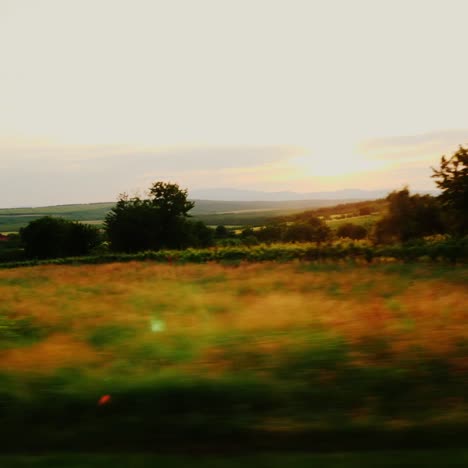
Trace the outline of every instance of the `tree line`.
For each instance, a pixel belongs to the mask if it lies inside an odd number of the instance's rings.
[[[436,234],[445,234],[458,238],[468,235],[468,149],[461,146],[450,158],[442,157],[439,168],[433,170],[432,175],[441,191],[439,196],[411,194],[408,188],[392,192],[386,198],[387,210],[369,232],[365,227],[350,223],[342,224],[334,234],[322,218],[311,214],[297,215],[293,221],[278,220],[258,229],[246,228],[237,234],[223,226],[212,229],[202,222],[190,219],[190,211],[194,206],[194,202],[188,200],[188,192],[176,184],[163,182],[154,182],[145,198],[123,194],[105,218],[104,229],[55,217],[43,217],[31,222],[20,230],[20,239],[26,258],[36,259],[55,258],[112,252],[133,253],[145,251],[178,250],[190,247],[201,248],[217,245],[254,245],[259,243],[290,242],[314,242],[319,245],[336,237],[354,239],[368,238],[376,244],[406,243]]]

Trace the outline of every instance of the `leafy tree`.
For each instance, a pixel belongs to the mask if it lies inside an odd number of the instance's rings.
[[[100,244],[102,237],[98,229],[94,226],[87,224],[75,222],[71,222],[68,226],[68,231],[66,236],[67,240],[66,256],[77,256],[89,254]]]
[[[31,222],[25,227],[20,230],[21,239],[25,249],[25,255],[29,258],[56,258],[60,257],[86,255],[100,243],[100,237],[98,229],[92,226],[66,220],[61,218],[56,218],[47,216],[35,220]]]
[[[310,229],[305,223],[301,222],[297,222],[287,226],[287,227],[284,233],[283,240],[286,242],[305,242],[310,241]]]
[[[186,223],[189,228],[190,232],[190,237],[188,240],[188,245],[195,247],[202,248],[211,246],[214,242],[214,230],[209,227],[201,221],[197,221],[195,222],[188,222]]]
[[[411,195],[407,187],[399,191],[393,191],[386,198],[389,204],[387,214],[380,220],[376,224],[374,230],[374,238],[378,243],[401,242],[405,242],[433,234],[443,233],[445,229],[442,217],[441,207],[437,199],[429,195]]]
[[[311,216],[306,220],[306,224],[310,227],[311,231],[311,241],[320,243],[329,240],[331,237],[331,230],[327,224],[321,219],[315,216]]]
[[[162,248],[180,249],[190,246],[207,246],[212,244],[213,231],[200,222],[192,223],[187,220],[188,214],[195,204],[187,199],[187,190],[183,190],[176,184],[161,182],[155,182],[149,191],[149,198],[129,197],[125,194],[121,195],[116,205],[108,214],[105,221],[106,233],[112,250],[116,251],[133,252],[145,250],[158,250]]]
[[[270,224],[254,232],[259,241],[268,243],[275,242],[280,242],[283,236],[284,228],[281,224]]]
[[[21,240],[19,234],[15,233],[11,233],[6,236],[6,240],[0,241],[0,262],[5,261],[15,261],[20,260],[24,258],[24,253],[23,249],[21,245]]]
[[[142,200],[137,197],[130,198],[126,194],[122,194],[116,205],[107,215],[105,221],[105,231],[112,250],[117,251],[132,252],[154,248],[155,240],[160,237],[159,218],[159,211],[153,207],[148,200]]]
[[[257,245],[260,243],[255,235],[247,235],[249,236],[244,236],[242,239],[242,244],[248,246],[252,246]]]
[[[447,216],[449,230],[457,234],[468,234],[468,148],[461,147],[448,159],[444,156],[442,156],[439,170],[432,168],[433,172],[432,177],[436,179],[436,184],[442,191],[439,198]]]
[[[245,238],[253,236],[255,236],[255,231],[250,227],[246,227],[241,231],[240,236],[241,238]]]
[[[188,193],[186,189],[180,189],[177,184],[162,182],[156,182],[150,189],[150,202],[152,206],[158,208],[158,209],[163,220],[167,221],[168,220],[180,218],[182,216],[188,216],[188,212],[195,206],[194,202],[188,201]]]
[[[307,218],[305,222],[298,222],[290,225],[286,228],[283,239],[287,242],[314,242],[321,243],[331,238],[331,231],[324,221],[316,217],[312,216]]]
[[[336,233],[338,237],[351,239],[356,240],[364,239],[367,235],[367,230],[364,226],[358,225],[354,223],[346,223],[340,226],[339,226]]]
[[[215,230],[215,234],[216,238],[221,239],[228,237],[229,233],[228,229],[223,225],[218,225]]]
[[[256,235],[256,231],[254,231],[254,229],[250,227],[246,227],[241,231],[240,236],[239,235],[242,244],[245,245],[249,246],[256,245],[259,243]]]

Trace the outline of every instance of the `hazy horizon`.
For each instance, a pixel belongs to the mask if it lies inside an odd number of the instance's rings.
[[[251,202],[284,203],[299,201],[336,201],[337,204],[342,203],[351,203],[355,201],[375,200],[386,197],[393,189],[374,190],[346,189],[334,191],[310,192],[304,192],[284,191],[274,192],[236,189],[230,188],[214,188],[210,189],[203,189],[188,191],[188,199],[195,201],[247,203]],[[5,209],[42,208],[56,206],[64,206],[87,205],[115,203],[119,197],[116,197],[112,200],[98,200],[83,202],[67,202],[48,204],[39,204],[0,206],[0,210]],[[427,194],[436,195],[440,190],[411,190],[411,193]],[[145,193],[140,192],[135,195],[145,196]]]
[[[438,165],[441,155],[450,155],[468,142],[466,41],[465,37],[468,2],[454,0],[376,2],[368,0],[345,1],[201,0],[197,1],[103,0],[62,1],[58,0],[0,0],[0,49],[2,69],[0,76],[0,207],[39,206],[116,200],[120,192],[142,193],[156,180],[172,181],[191,191],[225,188],[269,192],[328,192],[346,189],[393,190],[408,184],[412,191],[435,190],[430,167]]]

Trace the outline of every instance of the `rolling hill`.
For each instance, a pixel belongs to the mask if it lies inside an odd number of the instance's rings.
[[[269,218],[291,215],[309,209],[316,209],[333,206],[353,201],[348,199],[333,199],[273,201],[237,201],[203,200],[195,199],[195,206],[191,213],[194,219],[199,219],[210,225],[257,225],[265,223]],[[42,207],[28,207],[0,209],[0,232],[16,232],[33,220],[43,216],[58,216],[66,219],[100,225],[115,202],[104,202],[101,203],[62,205]]]

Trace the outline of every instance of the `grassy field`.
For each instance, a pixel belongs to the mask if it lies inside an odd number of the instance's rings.
[[[369,215],[353,216],[346,218],[332,219],[326,220],[327,224],[331,229],[335,230],[339,228],[340,226],[345,224],[350,223],[356,224],[364,227],[369,230],[373,227],[376,222],[382,217],[380,214],[371,214]]]
[[[468,466],[468,451],[425,451],[419,452],[346,453],[314,455],[310,454],[269,454],[238,456],[177,456],[151,455],[147,454],[129,455],[82,455],[78,454],[66,455],[61,455],[9,457],[0,457],[0,465],[4,468],[95,468],[151,468],[155,467],[188,468],[237,468],[241,466],[248,468],[309,468],[313,467],[322,468],[413,468],[417,467],[432,468],[460,468]]]
[[[468,379],[468,268],[463,266],[396,264],[361,266],[297,263],[272,263],[225,266],[217,264],[197,265],[170,265],[145,262],[77,266],[41,266],[0,271],[0,437],[9,450],[96,451],[164,449],[185,447],[226,448],[321,450],[331,451],[466,446]]]
[[[20,228],[25,226],[30,222],[42,216],[56,216],[71,220],[98,224],[102,223],[106,215],[115,203],[94,203],[92,204],[66,205],[30,208],[0,209],[0,232],[18,232]]]
[[[266,201],[229,201],[195,200],[195,207],[190,212],[194,219],[202,221],[210,225],[262,225],[273,217],[284,216],[301,212],[305,209],[334,206],[347,200],[307,200],[270,202]],[[27,208],[16,208],[0,209],[0,233],[13,232],[18,232],[20,228],[25,226],[30,222],[42,216],[58,216],[70,220],[84,222],[98,225],[102,224],[106,215],[116,203],[110,202],[105,203],[97,203]]]

